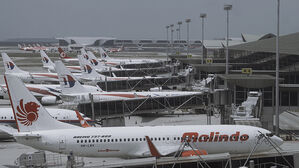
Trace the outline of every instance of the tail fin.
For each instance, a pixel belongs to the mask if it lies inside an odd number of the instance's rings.
[[[43,50],[40,50],[41,57],[42,59],[43,67],[51,70],[55,70],[55,65],[48,56]]]
[[[60,54],[60,58],[63,59],[67,59],[72,57],[67,56],[67,55],[63,50],[62,48],[58,47],[58,50]]]
[[[43,130],[64,129],[77,127],[72,125],[60,122],[53,118],[34,96],[30,92],[21,81],[20,79],[11,75],[6,75],[4,78],[7,86],[11,104],[12,106],[17,126],[19,132],[25,132]]]
[[[101,59],[106,59],[104,60],[109,59],[110,59],[110,58],[101,46],[99,49],[100,51]]]
[[[61,61],[55,61],[55,65],[59,80],[59,81],[61,88],[63,94],[77,93],[88,92],[79,82],[74,76],[65,66]]]
[[[90,127],[92,126],[87,123],[87,122],[81,115],[78,111],[75,111],[78,119],[79,119],[80,123],[83,128]]]
[[[100,71],[104,71],[106,70],[105,67],[102,62],[99,62],[99,61],[95,55],[90,51],[87,51],[87,55],[89,56],[89,61],[92,66],[97,70]]]
[[[18,48],[21,49],[22,49],[22,48],[21,44],[18,44]]]
[[[93,80],[101,80],[101,81],[105,80],[105,77],[107,77],[103,75],[98,73],[90,63],[90,62],[87,61],[82,55],[78,55],[79,62],[82,73],[85,77],[90,79]]]
[[[1,53],[5,69],[5,73],[29,73],[26,71],[24,71],[17,67],[17,66],[6,53]]]

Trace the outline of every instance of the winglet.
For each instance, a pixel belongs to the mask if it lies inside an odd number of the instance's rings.
[[[148,146],[150,150],[151,155],[155,157],[161,157],[161,155],[158,151],[155,146],[152,142],[148,136],[145,136],[146,140],[148,144]]]
[[[76,112],[75,110],[78,120],[79,118],[80,123],[83,128],[90,127],[92,126],[88,124],[86,120],[82,117],[80,113],[76,110]]]

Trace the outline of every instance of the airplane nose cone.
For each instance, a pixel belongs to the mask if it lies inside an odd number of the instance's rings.
[[[272,139],[271,140],[274,142],[275,142],[276,145],[281,146],[282,145],[284,141],[279,137],[278,136],[274,136],[270,138]]]

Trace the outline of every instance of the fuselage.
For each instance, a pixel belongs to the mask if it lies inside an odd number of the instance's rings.
[[[192,135],[194,138],[190,139],[193,144],[199,149],[204,150],[209,154],[226,152],[233,153],[249,153],[252,149],[257,141],[257,138],[260,133],[258,131],[265,133],[271,133],[265,129],[248,126],[226,125],[208,125],[202,126],[194,125],[192,126],[165,126],[143,127],[121,127],[99,128],[89,127],[91,128],[65,129],[57,130],[37,131],[31,132],[31,134],[41,136],[37,138],[27,139],[22,136],[17,136],[16,138],[18,142],[38,149],[47,150],[54,152],[66,153],[73,152],[76,156],[97,157],[119,157],[126,158],[147,157],[151,156],[147,142],[145,137],[148,136],[156,147],[158,151],[167,155],[175,153],[179,148],[182,143],[182,139]],[[272,149],[269,143],[261,140],[256,151],[266,151]],[[281,145],[283,141],[279,138],[274,136],[270,138],[278,145]],[[22,135],[30,133],[23,132]]]
[[[71,110],[63,109],[47,108],[47,110],[53,118],[58,120],[62,122],[68,123],[76,125],[80,125],[80,123],[75,112],[76,111]],[[14,118],[12,108],[0,108],[0,124],[5,125],[9,125],[10,127],[17,128],[15,119]],[[8,139],[12,138],[11,136],[4,132],[0,130],[0,139]],[[83,116],[85,120],[90,121],[91,121],[91,119],[86,117],[82,114],[80,115]]]

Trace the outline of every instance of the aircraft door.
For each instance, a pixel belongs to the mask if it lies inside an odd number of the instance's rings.
[[[66,150],[66,140],[65,136],[60,136],[59,139],[59,151],[63,151]]]

